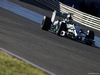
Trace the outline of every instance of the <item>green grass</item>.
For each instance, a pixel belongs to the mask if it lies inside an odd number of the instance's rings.
[[[0,75],[48,75],[48,74],[30,65],[25,62],[22,61],[17,59],[18,58],[15,58],[1,51],[0,52]]]

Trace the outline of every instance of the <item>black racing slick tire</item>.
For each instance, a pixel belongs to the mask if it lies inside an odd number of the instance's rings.
[[[94,39],[95,35],[93,31],[89,30],[88,29],[85,39],[85,44],[92,45],[94,44]]]
[[[89,30],[87,32],[86,38],[88,38],[94,40],[95,35],[94,32],[95,31]]]
[[[46,16],[44,16],[41,27],[42,30],[48,31],[50,29],[52,22],[51,23],[51,18],[50,18]]]
[[[62,22],[61,25],[60,23],[56,32],[57,35],[60,36],[61,31],[66,31],[67,30],[66,25],[67,24]]]

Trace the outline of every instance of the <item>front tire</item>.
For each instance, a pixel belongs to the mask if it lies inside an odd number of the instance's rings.
[[[66,31],[67,30],[66,25],[67,24],[62,22],[61,25],[60,23],[56,32],[57,35],[60,36],[62,35],[60,35],[61,31]]]
[[[46,16],[44,16],[41,27],[42,30],[48,31],[50,29],[52,22],[51,23],[51,18],[50,18]]]

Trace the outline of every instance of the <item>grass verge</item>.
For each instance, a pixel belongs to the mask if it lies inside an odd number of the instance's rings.
[[[0,75],[49,75],[43,71],[40,70],[32,66],[27,63],[20,60],[18,60],[18,59],[13,57],[8,54],[1,51],[0,52]]]

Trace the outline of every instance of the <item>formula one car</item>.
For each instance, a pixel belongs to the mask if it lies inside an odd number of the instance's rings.
[[[53,32],[59,36],[66,37],[70,38],[74,40],[78,40],[84,43],[89,45],[93,45],[95,43],[94,38],[95,35],[93,31],[89,30],[88,29],[86,33],[80,26],[73,23],[72,20],[73,20],[70,13],[70,16],[69,13],[66,20],[66,18],[62,20],[57,20],[55,21],[54,19],[56,15],[54,14],[53,13],[52,19],[46,16],[44,16],[44,18],[42,22],[41,29],[47,31],[49,30]]]

